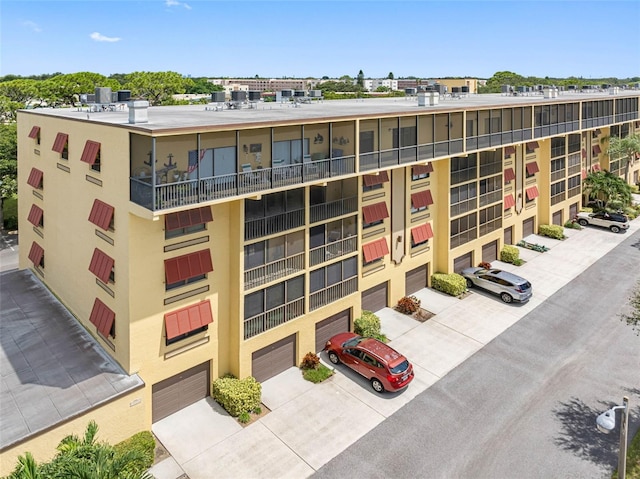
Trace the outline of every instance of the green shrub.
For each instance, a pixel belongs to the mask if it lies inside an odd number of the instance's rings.
[[[214,381],[212,385],[212,397],[232,416],[236,417],[245,412],[251,411],[260,406],[261,400],[261,384],[252,377],[248,377],[243,379],[227,378],[220,378]]]
[[[513,262],[512,264],[516,266],[520,266],[524,264],[525,263],[524,260],[520,259],[521,258],[516,258]]]
[[[558,225],[547,225],[541,224],[543,225],[539,225],[538,234],[544,236],[549,237],[555,239],[561,239],[559,240],[565,239],[564,230],[562,226]]]
[[[397,311],[398,311],[404,314],[413,314],[419,309],[421,302],[416,296],[403,296],[398,302],[396,307]]]
[[[380,334],[381,330],[381,325],[379,317],[370,311],[363,310],[361,317],[356,319],[354,322],[354,329],[355,333],[360,335],[364,337],[374,337]]]
[[[141,459],[130,462],[127,466],[126,471],[132,473],[140,473],[147,470],[153,465],[155,456],[155,440],[150,431],[142,431],[115,445],[114,449],[117,455],[121,455],[129,451],[136,451]]]
[[[571,220],[569,221],[567,221],[564,225],[565,228],[581,230],[583,228],[576,222],[578,221]]]
[[[465,277],[455,273],[450,274],[436,273],[431,276],[433,288],[437,290],[453,296],[458,296],[464,293],[467,289]]]
[[[309,381],[313,383],[318,383],[323,381],[333,375],[333,371],[322,364],[318,364],[317,368],[311,369],[307,369],[303,371],[303,375],[304,379]]]
[[[253,408],[253,413],[257,415],[260,415],[262,412],[262,408],[260,406]]]
[[[504,262],[514,264],[514,260],[519,259],[519,251],[517,247],[510,245],[505,245],[500,253],[500,260]]]
[[[10,198],[6,198],[3,203],[3,207],[4,228],[8,231],[12,231],[18,229],[18,216],[17,207],[18,209],[17,201],[18,201],[16,197],[12,197]]]
[[[238,417],[238,421],[243,424],[244,424],[248,423],[251,419],[249,412],[245,412],[247,411],[240,413]]]
[[[314,352],[310,352],[305,355],[299,367],[304,370],[314,369],[319,365],[320,359],[317,354],[313,353]]]

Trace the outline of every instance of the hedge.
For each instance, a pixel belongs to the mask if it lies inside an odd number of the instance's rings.
[[[141,473],[147,470],[153,465],[155,456],[155,440],[150,431],[142,431],[119,443],[114,446],[115,451],[119,455],[132,450],[136,451],[139,455],[140,459],[129,463],[125,470],[132,473]]]
[[[261,402],[261,384],[252,377],[241,379],[223,377],[215,380],[212,385],[212,396],[231,416],[238,417],[241,413],[252,411],[260,406]]]
[[[437,290],[453,296],[458,296],[464,293],[467,288],[465,277],[455,273],[450,274],[438,273],[434,273],[431,278],[432,280],[432,287]]]
[[[540,235],[548,237],[555,239],[559,239],[561,240],[565,238],[564,232],[564,228],[559,225],[547,225],[543,224],[539,226],[538,233]]]
[[[361,317],[355,319],[354,324],[354,329],[355,333],[360,335],[364,337],[379,337],[381,330],[381,325],[379,317],[370,311],[364,310],[363,309]]]
[[[500,260],[504,262],[514,264],[519,258],[519,251],[517,247],[510,245],[505,245],[500,253]]]

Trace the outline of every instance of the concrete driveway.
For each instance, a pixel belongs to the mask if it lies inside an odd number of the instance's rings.
[[[381,395],[374,393],[366,380],[342,365],[336,366],[336,374],[325,382],[315,385],[304,380],[298,368],[293,368],[263,383],[262,401],[271,411],[253,424],[243,427],[230,417],[210,398],[199,402],[153,425],[153,431],[172,456],[155,465],[150,471],[157,479],[198,478],[222,478],[307,477],[475,353],[546,300],[551,295],[624,240],[629,234],[614,234],[604,229],[586,228],[580,231],[564,230],[569,239],[562,241],[532,235],[526,240],[551,247],[548,252],[540,253],[520,248],[525,265],[517,267],[496,261],[492,266],[514,271],[533,283],[534,297],[526,304],[504,304],[495,296],[476,290],[462,300],[445,295],[431,289],[424,289],[416,293],[424,308],[436,314],[424,324],[388,308],[376,312],[381,319],[383,332],[391,339],[390,344],[408,357],[415,366],[415,379],[405,391]],[[631,232],[640,229],[640,218],[631,223]],[[323,357],[325,364],[334,367]]]

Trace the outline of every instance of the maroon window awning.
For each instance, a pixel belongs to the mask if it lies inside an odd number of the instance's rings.
[[[425,165],[416,165],[412,167],[412,175],[417,175],[428,174],[433,172],[433,166],[431,162],[430,162]]]
[[[40,127],[38,126],[33,126],[28,136],[29,138],[36,139],[38,136],[40,131]]]
[[[33,241],[30,251],[28,255],[28,259],[35,265],[33,266],[39,266],[41,262],[44,255],[44,249],[37,243]]]
[[[516,153],[516,150],[514,146],[506,146],[504,150],[505,156],[510,156]]]
[[[511,181],[515,180],[515,173],[513,169],[514,168],[506,168],[504,172],[504,182],[507,183]]]
[[[114,264],[114,260],[106,254],[97,248],[95,248],[92,258],[90,263],[89,270],[94,274],[104,283],[108,283]]]
[[[373,223],[384,219],[389,217],[387,206],[385,202],[380,202],[375,204],[363,207],[362,211],[365,224],[366,223]]]
[[[106,305],[100,299],[96,298],[89,318],[89,321],[96,326],[97,330],[105,337],[109,336],[113,326],[115,318],[115,313]]]
[[[28,176],[27,184],[35,188],[42,188],[43,184],[43,172],[40,170],[36,168],[32,168],[29,177]]]
[[[382,238],[362,246],[365,262],[371,262],[381,258],[389,253],[388,245],[385,238]]]
[[[411,229],[411,233],[414,244],[422,243],[428,240],[434,236],[433,233],[432,228],[430,223],[427,223]]]
[[[387,171],[382,171],[375,175],[363,175],[363,182],[365,186],[372,186],[384,183],[389,181],[389,179]]]
[[[43,216],[43,211],[41,208],[34,204],[32,204],[27,220],[35,226],[40,226]]]
[[[430,190],[426,190],[415,193],[411,195],[411,202],[414,208],[426,207],[434,203],[432,197]]]
[[[538,163],[534,161],[526,164],[526,170],[529,175],[533,175],[539,172],[539,168],[537,164]]]
[[[531,142],[527,142],[526,145],[527,150],[532,151],[538,148],[539,148],[539,144],[537,141],[533,141]]]
[[[209,299],[197,304],[185,307],[165,314],[165,324],[167,339],[171,339],[201,328],[213,322],[211,307]]]
[[[89,164],[90,165],[94,165],[98,156],[100,150],[101,144],[97,142],[91,140],[87,140],[81,157],[81,161]]]
[[[104,230],[108,230],[112,220],[114,212],[114,208],[106,203],[102,202],[101,200],[95,199],[88,219],[90,222],[96,225]]]
[[[529,201],[533,200],[539,196],[539,192],[537,186],[533,186],[526,189],[526,194]]]
[[[52,150],[58,153],[62,153],[63,152],[68,139],[68,134],[62,133],[58,133],[55,140],[53,145]]]
[[[509,195],[504,196],[504,202],[503,200],[504,206],[504,210],[507,210],[515,206],[515,200],[512,194],[507,194]]]
[[[173,284],[190,278],[206,274],[213,271],[213,267],[209,248],[189,254],[165,260],[165,268],[166,284]]]
[[[169,231],[184,228],[213,221],[213,217],[210,206],[198,208],[179,212],[167,214],[165,217],[165,227],[167,231]]]

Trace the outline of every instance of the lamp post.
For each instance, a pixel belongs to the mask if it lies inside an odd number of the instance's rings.
[[[620,429],[620,440],[618,464],[618,479],[624,479],[626,475],[627,435],[629,414],[628,397],[624,396],[622,405],[615,406],[606,411],[598,416],[596,420],[596,424],[599,431],[608,434],[615,429],[616,421],[616,410],[622,410],[622,417]]]

